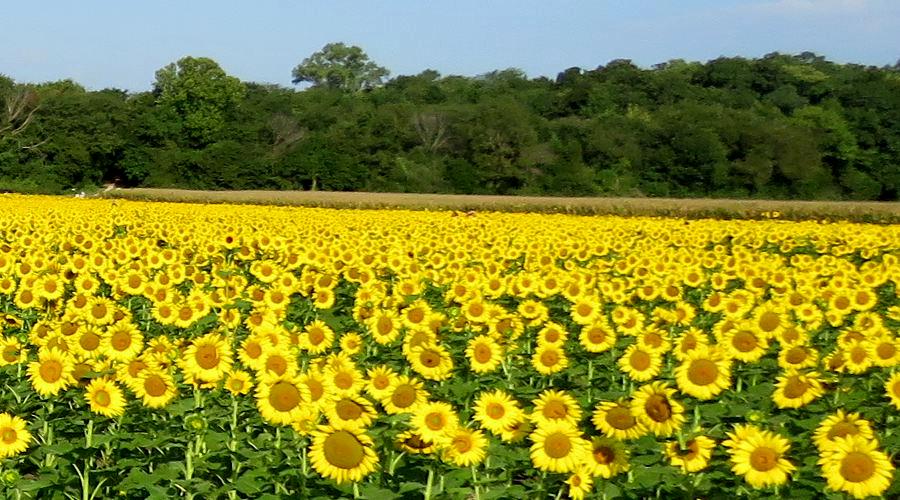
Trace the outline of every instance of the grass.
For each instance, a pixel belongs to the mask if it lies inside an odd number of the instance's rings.
[[[650,216],[695,218],[739,218],[744,219],[777,218],[793,220],[847,220],[872,223],[900,223],[900,202],[861,202],[768,200],[644,198],[604,197],[552,197],[348,192],[308,191],[209,191],[139,188],[135,189],[115,189],[100,193],[101,197],[145,201],[246,204],[365,209],[393,209],[477,211],[535,212],[589,215]]]

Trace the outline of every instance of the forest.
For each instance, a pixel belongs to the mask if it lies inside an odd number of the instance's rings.
[[[622,58],[591,68],[570,67],[554,77],[530,77],[514,67],[475,76],[443,75],[433,70],[393,77],[358,48],[334,42],[303,60],[292,72],[294,87],[239,81],[207,57],[185,57],[158,70],[151,89],[137,92],[118,89],[89,90],[71,79],[41,83],[16,82],[0,74],[0,191],[58,193],[93,189],[111,182],[121,187],[169,187],[216,190],[265,189],[529,195],[706,197],[896,201],[900,195],[900,64],[882,67],[835,63],[809,51],[795,55],[772,53],[759,58],[723,57],[705,62],[672,60],[644,68]]]

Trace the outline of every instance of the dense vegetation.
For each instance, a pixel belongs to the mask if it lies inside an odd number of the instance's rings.
[[[591,70],[570,67],[553,79],[528,77],[513,68],[475,77],[443,76],[434,71],[391,78],[357,48],[331,43],[293,70],[294,82],[309,84],[299,89],[238,81],[208,58],[185,58],[158,71],[151,91],[134,93],[113,89],[90,91],[70,80],[28,85],[0,77],[0,188],[21,191],[59,191],[115,181],[120,186],[185,187],[207,189],[301,189],[520,194],[690,196],[897,200],[900,183],[900,64],[883,68],[834,63],[809,52],[794,56],[773,53],[759,59],[721,58],[704,63],[673,60],[644,70],[625,60],[615,60]]]

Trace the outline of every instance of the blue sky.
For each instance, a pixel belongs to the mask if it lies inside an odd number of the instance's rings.
[[[797,53],[808,49],[835,61],[877,65],[894,64],[900,57],[900,0],[591,0],[456,0],[450,1],[410,0],[259,0],[238,2],[230,0],[159,0],[152,2],[120,0],[30,0],[26,2],[5,2],[0,40],[0,72],[21,82],[37,82],[71,78],[91,89],[113,87],[135,91],[150,90],[157,69],[186,55],[212,57],[229,73],[244,80],[290,85],[291,68],[327,43],[340,41],[361,46],[375,62],[390,69],[393,75],[412,74],[431,68],[445,74],[475,75],[509,67],[521,68],[530,76],[553,76],[567,67],[594,68],[615,58],[627,58],[644,67],[675,58],[704,61],[721,56],[757,57],[773,51]]]

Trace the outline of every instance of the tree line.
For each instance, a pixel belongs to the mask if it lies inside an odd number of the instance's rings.
[[[900,65],[880,67],[835,63],[810,52],[794,55],[774,53],[760,58],[723,57],[703,63],[673,60],[644,69],[627,60],[614,60],[593,69],[567,68],[554,78],[529,78],[518,69],[499,70],[473,77],[442,75],[432,70],[389,78],[389,71],[369,60],[361,48],[336,43],[308,57],[292,71],[297,88],[239,81],[209,58],[186,57],[159,70],[151,90],[137,93],[116,89],[89,91],[71,79],[37,84],[16,82],[0,74],[0,190],[54,193],[103,185],[213,189],[285,189],[450,193],[898,200],[900,187]]]

